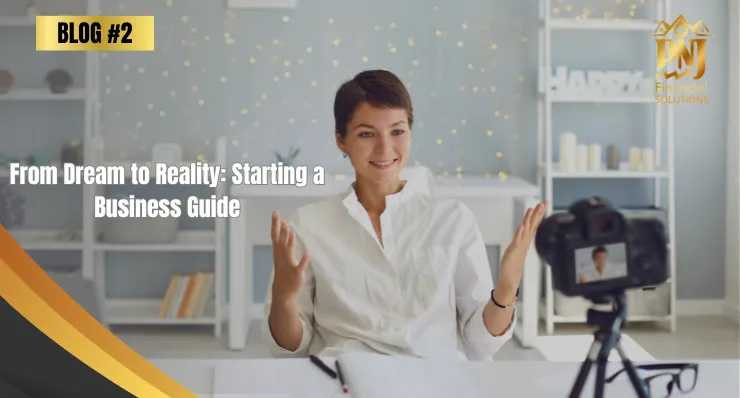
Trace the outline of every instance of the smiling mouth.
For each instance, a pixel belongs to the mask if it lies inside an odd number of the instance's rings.
[[[386,161],[371,161],[370,163],[376,167],[382,169],[387,168],[391,166],[396,163],[398,159],[392,159],[394,160]]]

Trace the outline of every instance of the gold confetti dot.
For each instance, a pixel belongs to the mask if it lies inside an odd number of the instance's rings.
[[[177,96],[177,92],[176,91],[172,91],[171,93],[171,97],[175,97]]]
[[[196,32],[197,34],[197,29],[198,28],[195,27],[191,28],[191,33],[195,34]]]
[[[291,77],[291,73],[289,72],[285,72],[284,75],[285,78],[289,78]]]
[[[312,81],[311,84],[312,87],[316,87],[317,86],[317,82],[316,81]]]
[[[285,62],[284,60],[284,66],[289,67],[290,65],[290,61],[286,60]]]
[[[257,44],[256,47],[256,48],[258,51],[262,51],[263,47],[261,44]]]
[[[125,87],[125,90],[129,91],[131,88],[131,84],[127,84]]]
[[[460,88],[459,88],[461,92],[464,92],[465,90],[465,86],[460,86]]]
[[[128,69],[129,71],[130,66],[126,64],[124,66],[123,64],[123,69],[127,71]]]
[[[433,5],[433,10],[435,11],[439,11],[439,7],[435,5],[434,7]]]
[[[162,76],[167,77],[169,76],[169,72],[167,71],[163,71]]]
[[[497,158],[502,158],[503,156],[503,154],[501,152],[497,152],[496,154]]]
[[[295,119],[291,117],[291,118],[288,119],[288,121],[291,125],[292,124],[295,122]]]
[[[316,119],[312,119],[311,122],[313,124],[317,124],[317,120]]]
[[[391,28],[395,28],[396,27],[396,23],[391,23],[390,26]]]
[[[509,115],[508,114],[504,114],[504,119],[509,119]]]
[[[236,121],[235,120],[231,120],[230,122],[230,126],[233,127],[236,125]]]
[[[333,60],[332,62],[333,66],[337,67],[339,64],[340,63],[336,60]]]
[[[432,98],[436,98],[436,92],[431,92],[431,96]]]
[[[167,0],[166,4],[168,5],[166,6],[172,6],[173,0]]]
[[[442,139],[437,139],[436,143],[441,145],[442,143]]]
[[[496,50],[498,48],[497,45],[498,44],[493,44],[489,47],[493,50]]]
[[[500,112],[499,111],[495,111],[494,114],[495,117],[499,117],[500,116]]]
[[[304,61],[303,59],[298,59],[297,63],[299,64],[297,65],[301,65],[305,62]]]
[[[456,129],[452,129],[451,133],[454,135],[455,134],[457,134],[457,130]]]
[[[241,114],[244,115],[248,114],[248,110],[245,108],[241,110]]]
[[[287,22],[291,19],[287,16],[285,16],[282,18],[283,22]]]
[[[183,16],[181,19],[184,23],[188,21],[188,17],[187,16]]]
[[[413,38],[409,37],[411,38],[408,38],[408,45],[410,46],[414,46],[415,43]]]
[[[228,79],[224,76],[220,76],[222,77],[220,79],[221,83],[225,83],[227,80]]]
[[[438,30],[435,31],[435,33],[437,36],[441,36],[442,35],[442,31],[438,29]]]
[[[210,41],[210,36],[206,35],[205,37],[204,35],[204,40],[206,41]]]
[[[334,24],[335,20],[333,18],[329,18],[328,23],[330,24]]]
[[[491,92],[496,92],[497,90],[495,86],[491,86],[490,89]]]
[[[111,80],[111,78],[109,75],[105,77],[105,80],[108,82],[112,81]]]
[[[389,50],[390,52],[394,53],[398,50],[394,47],[391,47]]]
[[[250,57],[249,61],[252,65],[253,64],[256,62],[256,58],[254,57]]]
[[[378,31],[382,28],[378,25],[375,25],[374,28],[375,31]]]
[[[463,47],[463,43],[462,41],[458,41],[457,44],[458,47]]]
[[[144,67],[140,67],[139,70],[138,70],[140,74],[141,74],[145,73],[145,69]]]
[[[417,60],[413,60],[412,63],[413,66],[417,66],[419,65],[419,61]]]
[[[468,64],[468,68],[472,70],[474,68],[472,64]]]
[[[263,93],[260,96],[260,97],[262,100],[266,100],[267,98],[267,94]]]
[[[184,64],[187,68],[188,67],[191,65],[191,62],[186,60],[185,62],[184,60]]]
[[[205,159],[204,155],[200,154],[196,157],[197,160],[202,162],[206,160]]]
[[[261,122],[255,121],[253,124],[254,127],[259,127],[260,123]]]
[[[459,167],[456,167],[456,171],[459,173],[462,172],[463,168],[461,166],[457,166]]]
[[[165,117],[166,114],[165,111],[160,111],[160,115],[161,117]]]
[[[444,167],[444,162],[440,161],[438,162],[438,166],[442,167],[443,165]]]
[[[487,133],[488,136],[492,136],[493,135],[493,131],[492,130],[488,130]]]
[[[368,58],[367,56],[363,56],[362,58],[362,62],[364,63],[368,62]]]
[[[420,166],[421,164],[421,162],[420,161],[416,161],[414,162],[415,166]]]
[[[275,82],[279,82],[280,79],[279,76],[274,76],[273,79]]]
[[[147,108],[150,110],[152,110],[154,106],[153,104],[148,104]]]
[[[465,126],[467,123],[467,121],[465,120],[461,120],[461,125]]]
[[[105,92],[106,94],[110,94],[112,90],[110,89],[112,88],[106,88]]]
[[[474,87],[473,88],[473,92],[477,93],[479,90],[480,89],[476,86]]]
[[[467,23],[463,23],[462,25],[462,29],[465,30],[467,30],[468,26]]]
[[[519,77],[518,75],[518,79],[521,83],[522,82],[524,81],[524,77],[520,75]]]
[[[239,141],[237,140],[233,140],[232,143],[232,145],[236,147],[237,146],[239,145]]]
[[[338,47],[341,42],[341,38],[337,38],[332,41],[332,45],[336,47],[337,45]]]
[[[502,181],[507,179],[507,177],[506,173],[502,172],[499,172],[498,175],[499,179],[502,180]]]
[[[140,120],[139,122],[136,123],[138,124],[136,124],[138,128],[140,128],[144,125],[143,124]]]
[[[198,101],[198,103],[200,106],[204,105],[204,99],[203,101],[202,99]]]
[[[312,51],[312,47],[308,47],[306,50],[307,53],[312,53],[313,49]]]
[[[211,141],[209,139],[205,139],[207,140],[204,140],[204,144],[208,146],[209,144],[210,146]]]

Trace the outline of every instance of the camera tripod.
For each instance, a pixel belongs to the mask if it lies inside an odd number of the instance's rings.
[[[569,398],[579,398],[588,375],[595,361],[596,367],[594,398],[604,398],[606,369],[611,351],[615,349],[618,353],[628,376],[638,398],[650,398],[649,390],[639,376],[633,363],[627,356],[620,342],[621,336],[620,331],[626,321],[626,296],[623,290],[615,293],[611,293],[590,298],[592,302],[600,304],[612,302],[613,306],[613,312],[605,312],[592,309],[588,309],[587,318],[588,325],[598,327],[594,334],[594,340],[589,349],[586,360],[583,362],[572,389]]]

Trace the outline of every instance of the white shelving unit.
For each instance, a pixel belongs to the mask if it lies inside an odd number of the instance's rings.
[[[106,294],[106,254],[116,252],[139,253],[143,255],[156,252],[189,253],[202,252],[213,254],[213,269],[215,278],[212,298],[206,306],[205,315],[200,317],[171,319],[159,318],[158,313],[166,292],[161,291],[161,298],[149,299],[134,298],[126,299],[106,299],[106,317],[110,325],[200,325],[213,326],[214,336],[219,337],[222,332],[222,322],[226,319],[225,302],[226,243],[227,219],[217,218],[212,229],[182,230],[174,242],[165,244],[116,244],[99,241],[100,220],[94,217],[94,197],[100,195],[105,196],[107,187],[83,185],[83,218],[75,231],[38,229],[11,229],[10,231],[25,250],[64,251],[76,251],[81,253],[81,270],[84,278],[95,281],[101,293]],[[6,94],[0,94],[0,107],[4,102],[17,101],[84,101],[84,137],[80,138],[84,144],[84,161],[86,166],[117,165],[129,166],[133,161],[111,161],[105,157],[105,139],[100,133],[100,107],[101,91],[100,56],[98,52],[85,52],[85,87],[74,88],[63,94],[55,94],[43,89],[29,89],[15,86]],[[33,16],[0,16],[0,29],[34,29],[36,24]],[[207,155],[211,164],[226,165],[226,138],[220,138],[213,144],[213,153]],[[87,14],[92,15],[102,15],[99,0],[87,0]],[[212,192],[219,198],[227,194],[227,182],[219,184]],[[10,176],[9,168],[0,167],[0,180],[7,180]],[[149,159],[135,161],[139,164],[150,163]],[[69,239],[64,237],[73,236],[77,239]],[[208,269],[207,265],[200,269]]]
[[[87,52],[80,56],[85,57],[85,78],[83,87],[72,86],[66,93],[52,93],[49,89],[39,88],[25,88],[20,86],[21,82],[17,82],[8,93],[0,94],[0,106],[13,101],[36,102],[61,101],[74,101],[83,103],[82,111],[80,117],[84,119],[84,136],[78,138],[84,145],[86,152],[97,126],[95,118],[95,109],[98,89],[97,82],[98,71],[97,54],[92,52]],[[72,230],[13,228],[9,230],[24,249],[38,251],[76,251],[81,253],[82,258],[81,271],[85,278],[92,279],[93,267],[90,256],[85,256],[86,248],[90,247],[90,241],[86,239],[84,232],[84,221],[81,221],[79,227]],[[31,30],[36,28],[36,17],[31,15],[21,15],[19,16],[0,16],[0,35],[10,35],[14,32]],[[99,14],[97,0],[87,0],[86,5],[86,12],[90,15]],[[0,165],[0,181],[7,182],[10,177],[9,169]],[[92,213],[90,202],[84,202],[83,207],[83,214]],[[87,192],[91,192],[90,188],[82,186],[83,196]],[[26,46],[35,46],[35,42],[28,42]],[[89,159],[86,153],[85,160]]]
[[[106,254],[115,252],[142,253],[165,252],[178,252],[185,253],[206,252],[214,255],[213,268],[215,279],[213,296],[206,308],[205,315],[200,317],[171,319],[157,317],[165,292],[162,292],[162,298],[154,299],[106,299],[106,308],[109,324],[114,325],[208,325],[214,327],[214,336],[219,337],[222,332],[226,301],[225,290],[227,219],[216,217],[213,229],[179,230],[176,240],[170,243],[155,243],[119,244],[100,241],[97,237],[101,226],[98,219],[94,219],[85,227],[94,232],[94,242],[92,246],[95,267],[94,271],[95,279],[104,293],[106,289],[105,280]],[[104,140],[101,136],[95,138],[94,165],[122,166],[129,171],[131,163],[151,165],[151,160],[147,159],[132,161],[111,161],[105,159]],[[227,144],[224,136],[216,140],[211,158],[215,157],[214,161],[208,160],[209,164],[226,165]],[[228,182],[220,182],[212,192],[219,198],[226,195]],[[95,186],[92,196],[105,196],[106,186]],[[183,162],[179,165],[187,165],[197,160]],[[185,211],[186,203],[182,202],[181,210]],[[126,179],[130,178],[130,173],[125,173]]]
[[[668,254],[670,273],[669,285],[670,303],[668,316],[628,315],[628,322],[667,321],[672,333],[676,327],[676,283],[675,220],[673,114],[672,106],[665,104],[655,104],[654,96],[635,96],[597,97],[560,95],[552,93],[550,80],[554,71],[552,63],[551,50],[553,32],[566,30],[587,32],[600,31],[627,32],[632,31],[644,31],[646,39],[670,13],[668,0],[656,0],[649,19],[627,19],[619,20],[568,18],[555,18],[551,16],[552,0],[539,0],[540,27],[539,70],[541,83],[538,98],[538,185],[550,204],[548,214],[553,213],[553,186],[556,181],[567,179],[651,179],[654,183],[655,194],[653,206],[666,209],[666,230],[670,240]],[[580,103],[600,103],[615,107],[619,104],[652,104],[654,110],[652,127],[653,141],[656,159],[656,170],[651,172],[629,171],[624,166],[619,170],[608,170],[604,167],[598,172],[561,172],[553,160],[553,142],[552,117],[554,105],[564,106],[575,105]],[[552,335],[556,323],[586,323],[586,313],[576,316],[566,316],[555,314],[555,292],[553,288],[551,268],[544,264],[545,271],[545,294],[540,307],[540,316],[544,321],[547,333]],[[668,182],[667,202],[661,206],[661,186],[663,182]],[[662,136],[664,127],[667,138],[663,148]],[[661,163],[664,148],[666,152],[666,164]],[[654,53],[644,55],[654,60]],[[646,127],[646,135],[651,130]]]

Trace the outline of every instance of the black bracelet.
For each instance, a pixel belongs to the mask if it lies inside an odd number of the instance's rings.
[[[519,288],[518,288],[516,293],[514,301],[509,306],[505,306],[500,304],[496,301],[494,297],[494,293],[495,289],[492,289],[491,294],[491,299],[494,304],[499,307],[503,309],[505,309],[509,308],[516,302],[516,298],[518,298],[519,294]]]

